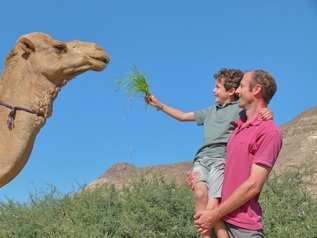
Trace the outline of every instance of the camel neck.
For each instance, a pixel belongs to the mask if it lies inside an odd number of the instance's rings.
[[[29,109],[17,106],[13,106],[6,103],[0,100],[0,105],[11,109],[10,113],[8,114],[7,125],[10,129],[12,129],[14,125],[14,121],[16,112],[18,110],[24,111],[33,114],[35,114],[44,118],[44,119],[46,118],[42,115]]]

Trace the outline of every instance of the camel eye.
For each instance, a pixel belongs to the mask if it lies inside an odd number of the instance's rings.
[[[66,46],[62,45],[56,45],[55,48],[56,52],[59,53],[65,53],[67,51]]]

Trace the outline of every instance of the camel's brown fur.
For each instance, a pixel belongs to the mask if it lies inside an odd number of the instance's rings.
[[[0,101],[4,102],[9,105],[21,107],[34,111],[37,114],[33,114],[20,110],[16,110],[14,125],[11,129],[7,127],[6,122],[10,109],[0,105],[0,187],[5,185],[18,175],[27,162],[31,153],[35,139],[40,130],[44,125],[47,118],[51,116],[53,103],[61,88],[70,80],[80,74],[89,70],[100,71],[106,67],[110,60],[109,55],[99,46],[93,43],[81,42],[77,40],[64,43],[53,39],[48,35],[37,32],[24,35],[19,38],[14,49],[8,54],[0,82]]]

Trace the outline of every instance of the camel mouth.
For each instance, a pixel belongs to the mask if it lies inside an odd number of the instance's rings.
[[[90,57],[96,60],[100,61],[107,65],[109,64],[110,60],[110,58],[102,57]]]
[[[89,57],[93,60],[93,64],[91,70],[96,71],[101,71],[106,68],[110,61],[110,57],[106,54],[102,54],[102,55],[95,56],[91,56]]]

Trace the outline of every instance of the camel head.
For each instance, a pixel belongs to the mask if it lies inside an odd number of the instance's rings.
[[[0,85],[0,99],[8,103],[15,104],[14,106],[22,106],[31,109],[46,118],[50,117],[52,112],[52,105],[60,90],[66,83],[78,75],[90,70],[97,71],[101,71],[106,68],[110,61],[110,57],[101,47],[94,43],[84,42],[76,40],[69,42],[61,42],[44,33],[36,32],[21,36],[17,41],[15,49],[12,50],[7,57]]]
[[[37,32],[24,35],[19,38],[16,45],[16,50],[22,52],[21,54],[24,59],[29,61],[31,68],[44,76],[55,85],[64,85],[68,81],[76,76],[89,70],[97,71],[101,71],[106,68],[106,67],[110,61],[110,57],[101,47],[94,43],[83,42],[76,40],[69,42],[62,42],[54,39],[48,35]]]
[[[52,113],[53,103],[62,87],[70,80],[77,76],[89,70],[98,71],[104,70],[110,61],[110,57],[101,47],[94,43],[82,42],[76,40],[69,42],[62,42],[54,39],[46,34],[38,32],[21,36],[16,42],[16,46],[8,55],[5,62],[5,65],[0,82],[0,187],[5,185],[18,175],[27,162],[32,151],[35,139],[40,130],[45,124],[46,120]]]

